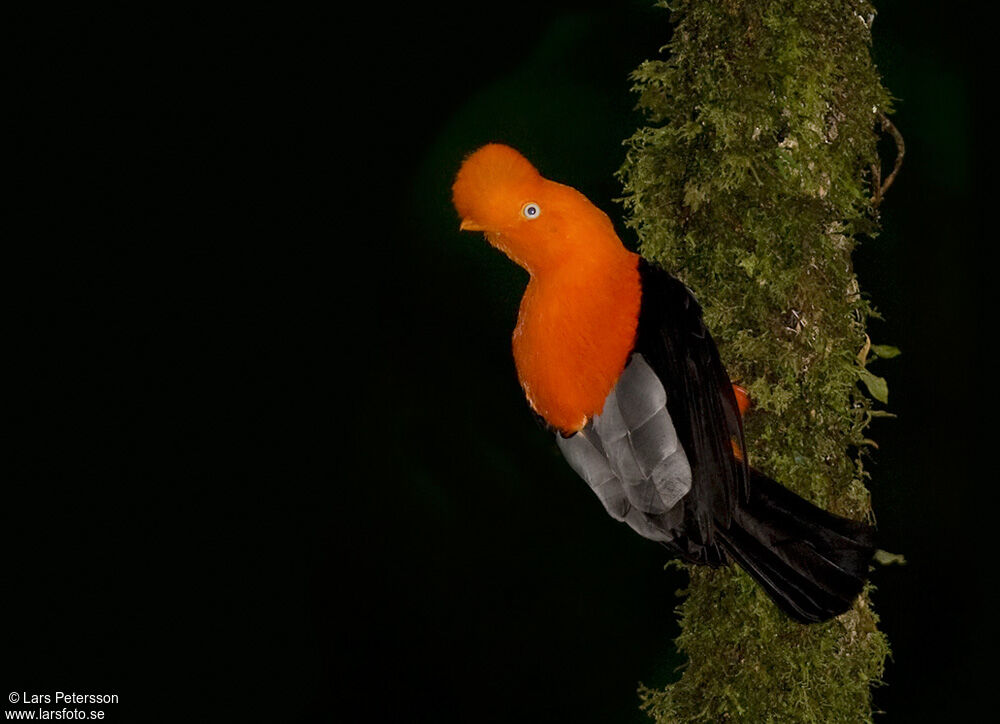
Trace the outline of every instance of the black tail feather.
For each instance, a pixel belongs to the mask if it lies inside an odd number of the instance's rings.
[[[757,471],[751,471],[749,500],[738,508],[730,529],[716,531],[729,554],[761,585],[777,605],[797,620],[808,623],[827,620],[848,610],[863,587],[874,550],[874,529],[869,525],[840,517],[818,508]]]

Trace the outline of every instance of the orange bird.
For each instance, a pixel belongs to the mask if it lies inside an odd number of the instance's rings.
[[[731,383],[693,295],[680,281],[623,247],[609,218],[576,189],[544,178],[517,150],[501,144],[488,144],[465,158],[452,188],[462,230],[484,232],[487,240],[530,273],[513,338],[514,361],[529,405],[556,434],[556,442],[570,466],[587,482],[611,516],[690,562],[719,566],[735,561],[759,583],[781,609],[801,622],[824,621],[847,610],[863,587],[874,548],[872,527],[819,509],[748,465],[741,418],[749,402],[745,391]]]

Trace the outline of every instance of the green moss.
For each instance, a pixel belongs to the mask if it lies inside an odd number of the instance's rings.
[[[863,457],[871,443],[864,431],[887,392],[885,381],[864,368],[872,357],[864,325],[875,312],[860,292],[850,257],[858,236],[876,233],[871,184],[879,114],[892,110],[870,56],[872,6],[863,0],[679,0],[670,4],[676,24],[667,59],[645,62],[632,78],[649,123],[631,138],[622,172],[629,223],[639,234],[641,252],[681,277],[698,295],[732,376],[749,390],[754,406],[746,422],[751,463],[817,504],[855,518],[871,517]],[[865,594],[849,613],[822,625],[802,626],[784,617],[746,575],[734,567],[721,570],[692,569],[690,587],[680,610],[683,631],[676,642],[689,661],[679,681],[661,690],[642,689],[643,708],[658,722],[862,722],[871,720],[870,688],[881,676],[889,647]]]

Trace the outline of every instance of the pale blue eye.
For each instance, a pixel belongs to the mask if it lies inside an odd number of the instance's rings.
[[[536,219],[540,214],[540,207],[535,202],[530,202],[525,204],[522,210],[522,215],[528,219]]]

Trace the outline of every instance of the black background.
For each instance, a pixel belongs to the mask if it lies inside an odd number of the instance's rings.
[[[576,186],[619,220],[621,141],[641,123],[626,75],[670,38],[668,14],[643,2],[509,2],[468,9],[430,3],[304,13],[292,9],[57,11],[14,26],[7,101],[12,217],[25,223],[7,236],[9,404],[14,470],[4,481],[3,648],[5,691],[119,693],[108,718],[119,721],[638,721],[636,683],[661,686],[676,676],[674,594],[685,578],[663,570],[663,551],[609,521],[529,416],[516,381],[508,347],[524,274],[473,235],[459,235],[448,193],[461,156],[487,140],[519,146],[545,174]],[[856,254],[861,284],[884,314],[871,336],[904,352],[884,367],[897,420],[876,424],[872,490],[885,548],[905,554],[909,564],[877,571],[875,601],[895,652],[875,701],[890,722],[966,720],[992,695],[996,435],[990,348],[995,324],[987,192],[994,141],[986,115],[981,14],[969,2],[938,6],[886,0],[874,25],[876,60],[899,104],[895,120],[907,140],[907,163],[883,205],[883,233]]]

